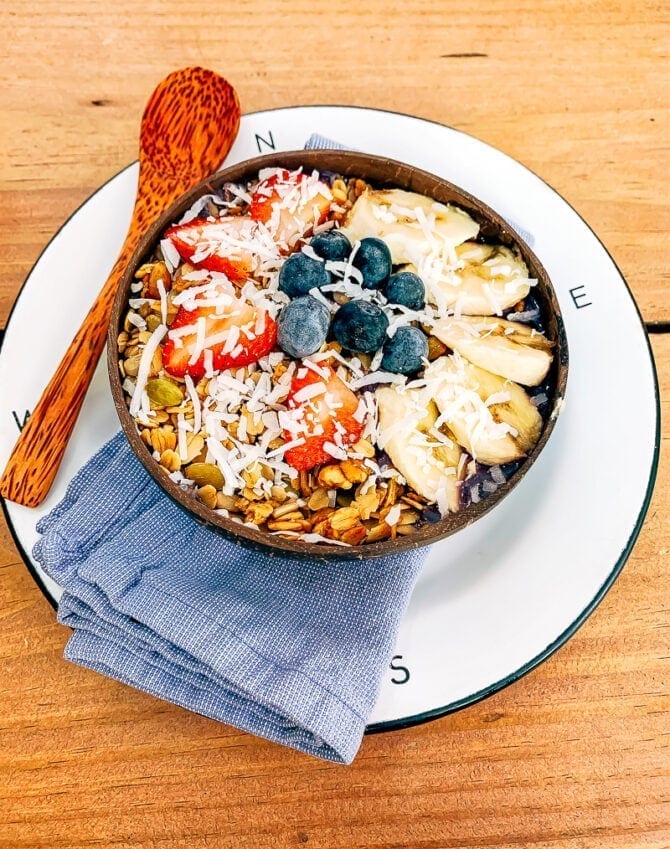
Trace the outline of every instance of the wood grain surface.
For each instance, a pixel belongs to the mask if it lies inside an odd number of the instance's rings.
[[[628,564],[607,597],[574,638],[538,669],[496,696],[465,711],[412,729],[367,737],[351,768],[325,764],[168,705],[67,663],[61,657],[67,634],[31,579],[4,526],[0,539],[0,847],[182,849],[312,846],[320,849],[494,847],[626,849],[670,846],[670,615],[669,439],[664,438],[657,489],[644,527]],[[665,2],[550,0],[542,3],[367,0],[317,5],[306,0],[185,4],[169,0],[104,4],[88,0],[45,0],[40,4],[9,1],[0,8],[4,59],[0,71],[0,323],[4,324],[22,281],[52,234],[92,191],[136,157],[138,122],[147,94],[173,68],[200,63],[233,81],[245,111],[302,103],[349,103],[403,111],[450,124],[495,145],[534,170],[573,204],[603,240],[627,278],[646,321],[670,330],[668,271],[670,267],[670,17]],[[670,390],[670,333],[651,336],[665,400]]]

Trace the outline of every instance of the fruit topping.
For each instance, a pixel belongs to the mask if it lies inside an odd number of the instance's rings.
[[[330,230],[312,237],[310,245],[316,254],[325,260],[336,261],[343,261],[347,260],[352,250],[352,246],[348,238],[340,230]]]
[[[448,260],[449,250],[467,240],[475,238],[479,232],[479,226],[464,210],[450,204],[442,204],[426,196],[397,189],[385,190],[367,189],[357,200],[345,219],[343,230],[352,243],[358,239],[374,236],[384,240],[390,250],[393,264],[413,263],[418,266],[422,259],[432,254],[436,259],[445,254]]]
[[[293,300],[281,310],[277,322],[277,341],[280,348],[290,356],[301,359],[319,350],[326,340],[330,321],[330,312],[327,306],[309,295],[304,295]]]
[[[306,294],[313,288],[321,288],[331,283],[331,273],[327,270],[324,262],[313,258],[304,253],[300,252],[289,256],[281,267],[278,284],[281,291],[292,297]]]
[[[169,228],[164,236],[176,249],[180,257],[195,267],[224,273],[233,281],[243,281],[268,254],[279,257],[276,249],[258,242],[256,228],[251,219],[241,216],[213,220],[197,219],[190,222]]]
[[[391,254],[387,245],[381,239],[373,237],[367,237],[360,240],[360,244],[353,258],[353,264],[361,273],[363,277],[363,287],[369,289],[378,289],[388,280],[392,269]]]
[[[252,196],[249,213],[252,219],[263,223],[276,241],[280,244],[285,252],[293,249],[299,240],[312,232],[314,228],[324,220],[328,213],[332,199],[330,188],[323,182],[319,180],[317,172],[308,175],[299,171],[291,172],[281,169],[274,169],[273,173],[259,182]]]
[[[457,266],[454,271],[442,274],[434,279],[435,302],[442,302],[460,314],[471,315],[502,315],[503,310],[520,301],[527,295],[534,280],[529,279],[527,267],[519,254],[502,245],[495,246],[471,242],[466,242],[456,247]]]
[[[458,442],[476,460],[489,465],[500,465],[523,458],[539,439],[543,419],[525,391],[521,386],[470,363],[457,353],[435,360],[425,371],[425,379],[440,412],[440,418],[449,428]]]
[[[330,367],[322,366],[317,372],[307,368],[299,369],[291,384],[287,402],[289,427],[285,428],[284,436],[287,443],[299,442],[286,450],[284,455],[287,463],[297,470],[308,470],[323,463],[332,462],[333,458],[346,459],[346,447],[358,441],[363,431],[363,418],[359,413],[359,401],[357,396],[336,374]]]
[[[164,370],[177,378],[186,375],[198,380],[208,371],[217,371],[249,365],[269,353],[276,343],[277,333],[276,323],[269,315],[238,298],[223,294],[219,298],[226,302],[224,307],[201,306],[193,310],[180,307],[170,327],[163,350],[162,358]]]
[[[376,391],[379,421],[379,442],[394,464],[417,492],[432,502],[437,502],[441,512],[445,514],[450,510],[457,510],[459,502],[458,482],[462,466],[460,462],[462,453],[455,441],[436,429],[438,410],[432,401],[425,401],[420,392],[416,390],[399,391],[384,386]]]
[[[493,373],[527,386],[539,386],[545,378],[552,361],[551,349],[553,345],[543,334],[519,322],[493,317],[479,317],[463,316],[459,319],[451,318],[442,319],[433,325],[433,334],[451,349],[456,351],[476,365]]]
[[[425,305],[425,287],[420,277],[412,272],[406,271],[402,271],[394,274],[390,277],[385,286],[384,291],[386,297],[390,303],[404,306],[412,310],[421,310]]]
[[[357,353],[369,353],[376,352],[383,344],[389,324],[389,320],[383,310],[375,304],[361,300],[353,300],[341,306],[335,315],[332,322],[332,330],[334,338],[347,350]]]
[[[419,328],[410,325],[399,327],[393,336],[384,344],[381,368],[386,371],[407,375],[415,374],[423,367],[428,356],[428,342],[426,336]]]

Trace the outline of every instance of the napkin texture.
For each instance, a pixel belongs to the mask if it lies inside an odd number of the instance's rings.
[[[391,654],[399,625],[427,550],[371,561],[306,562],[247,550],[202,526],[169,499],[139,463],[121,431],[75,475],[62,502],[37,525],[40,537],[33,554],[48,574],[64,588],[57,619],[74,630],[65,650],[65,658],[199,713],[328,760],[351,763],[357,751]]]

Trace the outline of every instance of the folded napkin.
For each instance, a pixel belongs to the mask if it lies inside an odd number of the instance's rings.
[[[75,475],[62,502],[37,525],[41,535],[33,553],[47,573],[65,589],[58,610],[59,621],[75,630],[65,649],[65,658],[189,709],[322,758],[347,763],[355,756],[392,651],[397,630],[425,555],[419,552],[370,561],[307,562],[262,554],[240,547],[201,525],[170,500],[141,466],[121,431]]]

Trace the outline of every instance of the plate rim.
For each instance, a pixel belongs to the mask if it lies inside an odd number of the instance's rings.
[[[342,104],[296,104],[289,106],[281,106],[244,113],[243,117],[282,111],[302,109],[351,109],[381,113],[423,122],[458,133],[490,148],[526,170],[569,207],[589,231],[608,257],[625,288],[631,301],[645,340],[651,371],[655,409],[655,430],[653,452],[644,498],[632,531],[618,559],[592,599],[575,619],[544,649],[517,669],[495,682],[469,695],[448,704],[398,719],[378,721],[365,726],[365,734],[372,734],[409,728],[449,715],[484,700],[514,683],[542,664],[562,647],[581,627],[600,604],[620,574],[629,557],[642,529],[653,496],[659,463],[661,425],[660,393],[657,369],[649,336],[641,311],[624,276],[609,250],[591,226],[570,202],[537,173],[502,150],[471,134],[438,121],[393,110],[374,107]],[[55,231],[38,255],[20,287],[8,315],[0,342],[1,355],[8,328],[20,299],[35,269],[48,249],[74,217],[100,192],[119,176],[137,165],[138,160],[134,160],[109,177],[78,205]],[[57,604],[33,564],[18,536],[8,510],[5,499],[0,496],[3,514],[12,538],[31,576],[53,609],[57,611]]]

